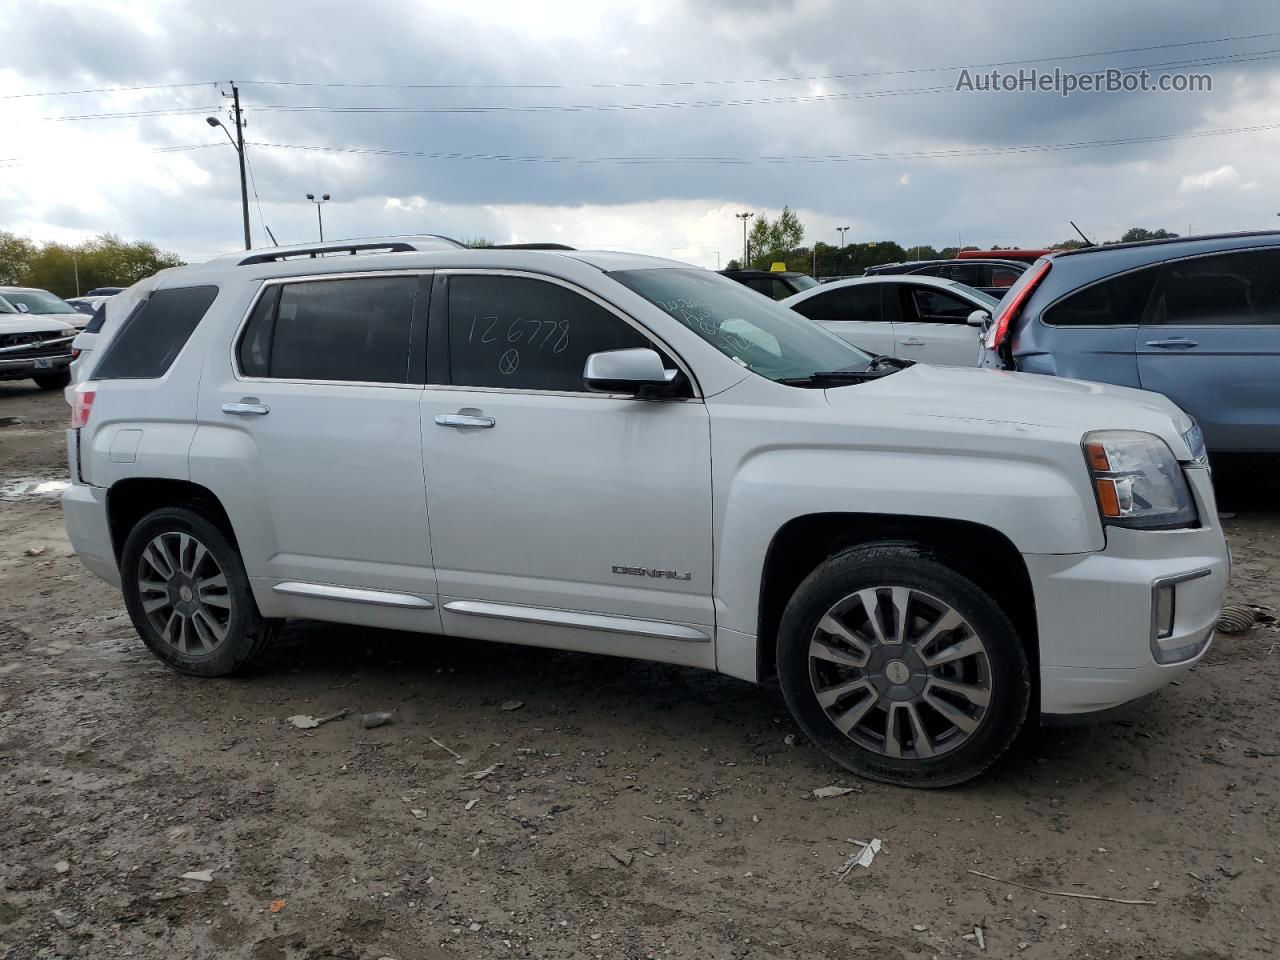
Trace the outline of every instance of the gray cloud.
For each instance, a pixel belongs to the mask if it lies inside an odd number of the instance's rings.
[[[1080,95],[1067,100],[1048,94],[910,93],[820,102],[598,111],[360,114],[275,111],[271,105],[495,106],[640,104],[914,90],[955,84],[956,71],[922,72],[923,68],[1136,47],[1266,31],[1271,7],[1260,2],[1180,8],[1151,2],[943,7],[870,6],[799,0],[793,3],[679,2],[607,11],[594,4],[557,8],[554,23],[533,22],[516,7],[479,7],[474,15],[393,4],[166,3],[139,15],[131,7],[40,6],[0,13],[8,68],[26,90],[197,81],[215,77],[324,83],[506,83],[611,84],[882,73],[828,81],[527,89],[396,90],[242,84],[251,142],[541,157],[811,155],[929,151],[1165,135],[1280,120],[1266,110],[1278,60],[1204,66],[1216,78],[1213,94]],[[1256,205],[1239,190],[1270,171],[1252,168],[1258,137],[1236,137],[982,158],[739,165],[524,162],[333,155],[251,147],[257,189],[276,235],[307,231],[314,215],[301,194],[326,190],[336,197],[326,213],[354,234],[413,218],[384,208],[386,198],[426,197],[424,217],[449,211],[449,229],[469,235],[510,230],[493,206],[575,207],[665,201],[800,207],[829,222],[851,218],[866,235],[945,244],[961,233],[979,242],[1038,243],[1068,236],[1067,216],[1107,226],[1191,216],[1206,228],[1235,226]],[[158,207],[143,184],[101,183],[114,219],[101,228],[154,237],[196,252],[216,247],[237,232],[235,157],[228,147],[173,155],[207,173],[209,183]],[[216,87],[38,100],[45,114],[204,106],[221,102]],[[221,136],[199,115],[76,122],[76,129],[118,130],[120,139],[154,145],[212,142]],[[1065,62],[1075,69],[1187,60],[1225,53],[1280,50],[1279,36]],[[35,209],[42,223],[93,230],[92,217],[51,197],[0,198],[0,216],[17,223]],[[1181,177],[1235,162],[1240,175],[1221,189],[1179,194]]]

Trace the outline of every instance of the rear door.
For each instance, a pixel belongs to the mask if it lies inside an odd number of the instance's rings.
[[[884,291],[893,289],[891,284],[876,282],[872,283],[854,283],[829,289],[794,304],[792,309],[811,319],[821,323],[834,333],[862,349],[875,355],[898,356],[893,322],[884,312]]]
[[[229,357],[210,356],[199,395],[199,433],[191,455],[191,475],[220,496],[234,522],[255,591],[293,616],[429,630],[438,628],[423,476],[419,419],[425,367],[425,306],[429,298],[430,275],[395,274],[308,278],[265,284]]]
[[[940,365],[977,366],[979,358],[979,329],[967,324],[967,317],[980,306],[933,285],[905,281],[894,285],[899,316],[894,325],[900,357]]]
[[[1165,394],[1198,419],[1210,449],[1218,451],[1280,451],[1280,248],[1267,248],[1225,253],[1167,263],[1162,267],[1151,309],[1136,339],[1141,387]]]

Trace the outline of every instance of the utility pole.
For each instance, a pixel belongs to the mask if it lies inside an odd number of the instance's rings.
[[[234,117],[237,129],[237,150],[239,158],[239,167],[242,201],[242,210],[245,250],[251,249],[251,239],[249,210],[243,130],[244,125],[241,110],[238,87],[232,83]]]
[[[229,138],[238,155],[242,205],[243,226],[245,249],[252,249],[251,242],[245,151],[243,132],[244,124],[240,104],[238,87],[232,82],[233,111],[235,123],[237,128],[236,135],[232,136],[220,119],[208,116],[205,121],[212,127],[222,127]]]
[[[750,212],[739,212],[734,216],[742,221],[743,231],[743,256],[742,269],[748,269],[749,261],[749,250],[747,236],[747,222],[755,215]]]
[[[836,228],[840,236],[840,247],[836,254],[842,258],[845,244],[844,240],[845,234],[850,228],[849,226],[841,226]]]
[[[75,277],[76,296],[80,297],[80,284],[78,274],[78,258],[73,256],[73,266]]]

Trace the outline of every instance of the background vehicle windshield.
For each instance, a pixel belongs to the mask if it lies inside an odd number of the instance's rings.
[[[804,378],[818,372],[868,369],[872,357],[809,320],[730,279],[699,269],[658,268],[613,272],[608,275],[665,311],[727,356],[753,372],[773,380]]]
[[[25,305],[29,314],[73,314],[77,312],[73,307],[54,295],[44,291],[9,291],[4,294],[4,298],[14,305]]]
[[[789,279],[796,292],[800,292],[821,285],[818,280],[810,276],[804,275],[790,277]]]
[[[2,297],[0,297],[0,314],[18,313],[19,312]]]
[[[1001,302],[996,298],[982,291],[975,288],[969,287],[965,292],[974,299],[980,301],[990,309],[994,309]]]

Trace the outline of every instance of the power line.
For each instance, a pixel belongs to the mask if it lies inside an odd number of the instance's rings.
[[[110,119],[130,119],[162,116],[217,112],[220,108],[220,104],[211,106],[203,106],[126,111],[91,114],[45,116],[36,119],[55,122]]]
[[[0,100],[42,97],[51,97],[110,92],[123,92],[165,89],[180,89],[214,84],[219,81],[194,81],[182,83],[104,87],[63,91],[50,91],[0,95]]]
[[[894,70],[756,78],[604,83],[597,82],[573,84],[555,83],[363,83],[312,81],[246,80],[240,82],[246,85],[364,89],[415,89],[434,90],[483,89],[529,89],[546,90],[569,89],[626,89],[680,87],[705,85],[760,84],[788,82],[810,82],[907,75],[911,74],[981,69],[1075,60],[1167,49],[1268,38],[1280,35],[1279,31],[1219,38],[1196,40],[1094,52],[963,65],[908,68]]]
[[[960,148],[933,150],[862,153],[794,155],[762,155],[755,157],[701,156],[616,156],[578,157],[563,155],[519,155],[494,153],[397,150],[396,149],[250,142],[256,148],[437,160],[491,161],[550,164],[554,163],[644,165],[732,165],[866,162],[864,161],[951,159],[1069,151],[1255,133],[1280,129],[1278,122],[1274,123],[1201,131],[1067,142]]]

